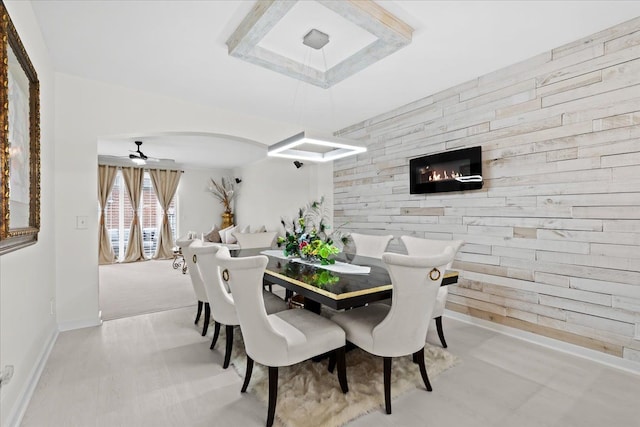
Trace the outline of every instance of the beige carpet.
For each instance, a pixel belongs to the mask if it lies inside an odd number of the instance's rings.
[[[140,262],[103,265],[99,266],[99,300],[103,320],[108,320],[173,309],[197,304],[197,302],[188,273],[184,275],[178,270],[172,268],[172,260],[153,260]]]
[[[336,373],[332,374],[327,371],[327,361],[319,362],[308,361],[289,367],[279,368],[278,398],[276,409],[276,424],[287,427],[337,427],[371,411],[384,411],[383,372],[383,360],[358,349],[354,349],[346,354],[347,374],[349,391],[346,395],[341,392]],[[425,390],[419,371],[419,367],[412,362],[411,356],[392,359],[392,399],[416,387],[424,391],[426,400],[431,394]],[[433,394],[438,392],[433,380],[437,375],[458,363],[458,358],[440,347],[427,344],[425,348],[425,357],[428,374],[434,389]],[[266,408],[268,397],[268,369],[255,362],[248,391],[255,394],[265,405],[264,415],[266,420]],[[240,330],[237,326],[234,331],[234,343],[232,361],[237,373],[244,379],[246,364],[246,356]],[[221,328],[221,335],[216,345],[216,349],[224,354],[224,328]]]

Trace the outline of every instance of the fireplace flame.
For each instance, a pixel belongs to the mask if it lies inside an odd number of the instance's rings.
[[[436,181],[454,179],[462,176],[462,174],[458,172],[453,171],[447,172],[446,170],[441,172],[439,171],[434,170],[428,175],[428,179],[431,183],[431,181]]]

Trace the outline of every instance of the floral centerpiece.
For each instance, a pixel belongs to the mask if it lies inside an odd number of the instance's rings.
[[[284,246],[284,252],[285,256],[294,256],[313,261],[318,261],[323,265],[334,264],[335,260],[331,257],[341,251],[335,244],[334,238],[337,238],[343,244],[347,242],[347,237],[335,232],[330,235],[327,232],[329,228],[326,222],[327,216],[323,206],[324,198],[320,200],[312,202],[305,207],[298,210],[298,217],[294,220],[289,222],[282,219],[281,222],[285,231],[284,236],[278,236],[277,243],[279,247]]]

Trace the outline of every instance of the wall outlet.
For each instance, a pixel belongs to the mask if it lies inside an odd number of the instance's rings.
[[[6,365],[4,370],[0,371],[0,387],[9,383],[14,373],[14,366],[12,365]]]

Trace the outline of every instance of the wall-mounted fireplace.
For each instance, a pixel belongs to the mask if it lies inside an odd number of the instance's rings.
[[[482,174],[481,146],[444,152],[432,155],[424,156],[410,160],[410,194],[416,194],[458,191],[478,189],[483,187]]]

